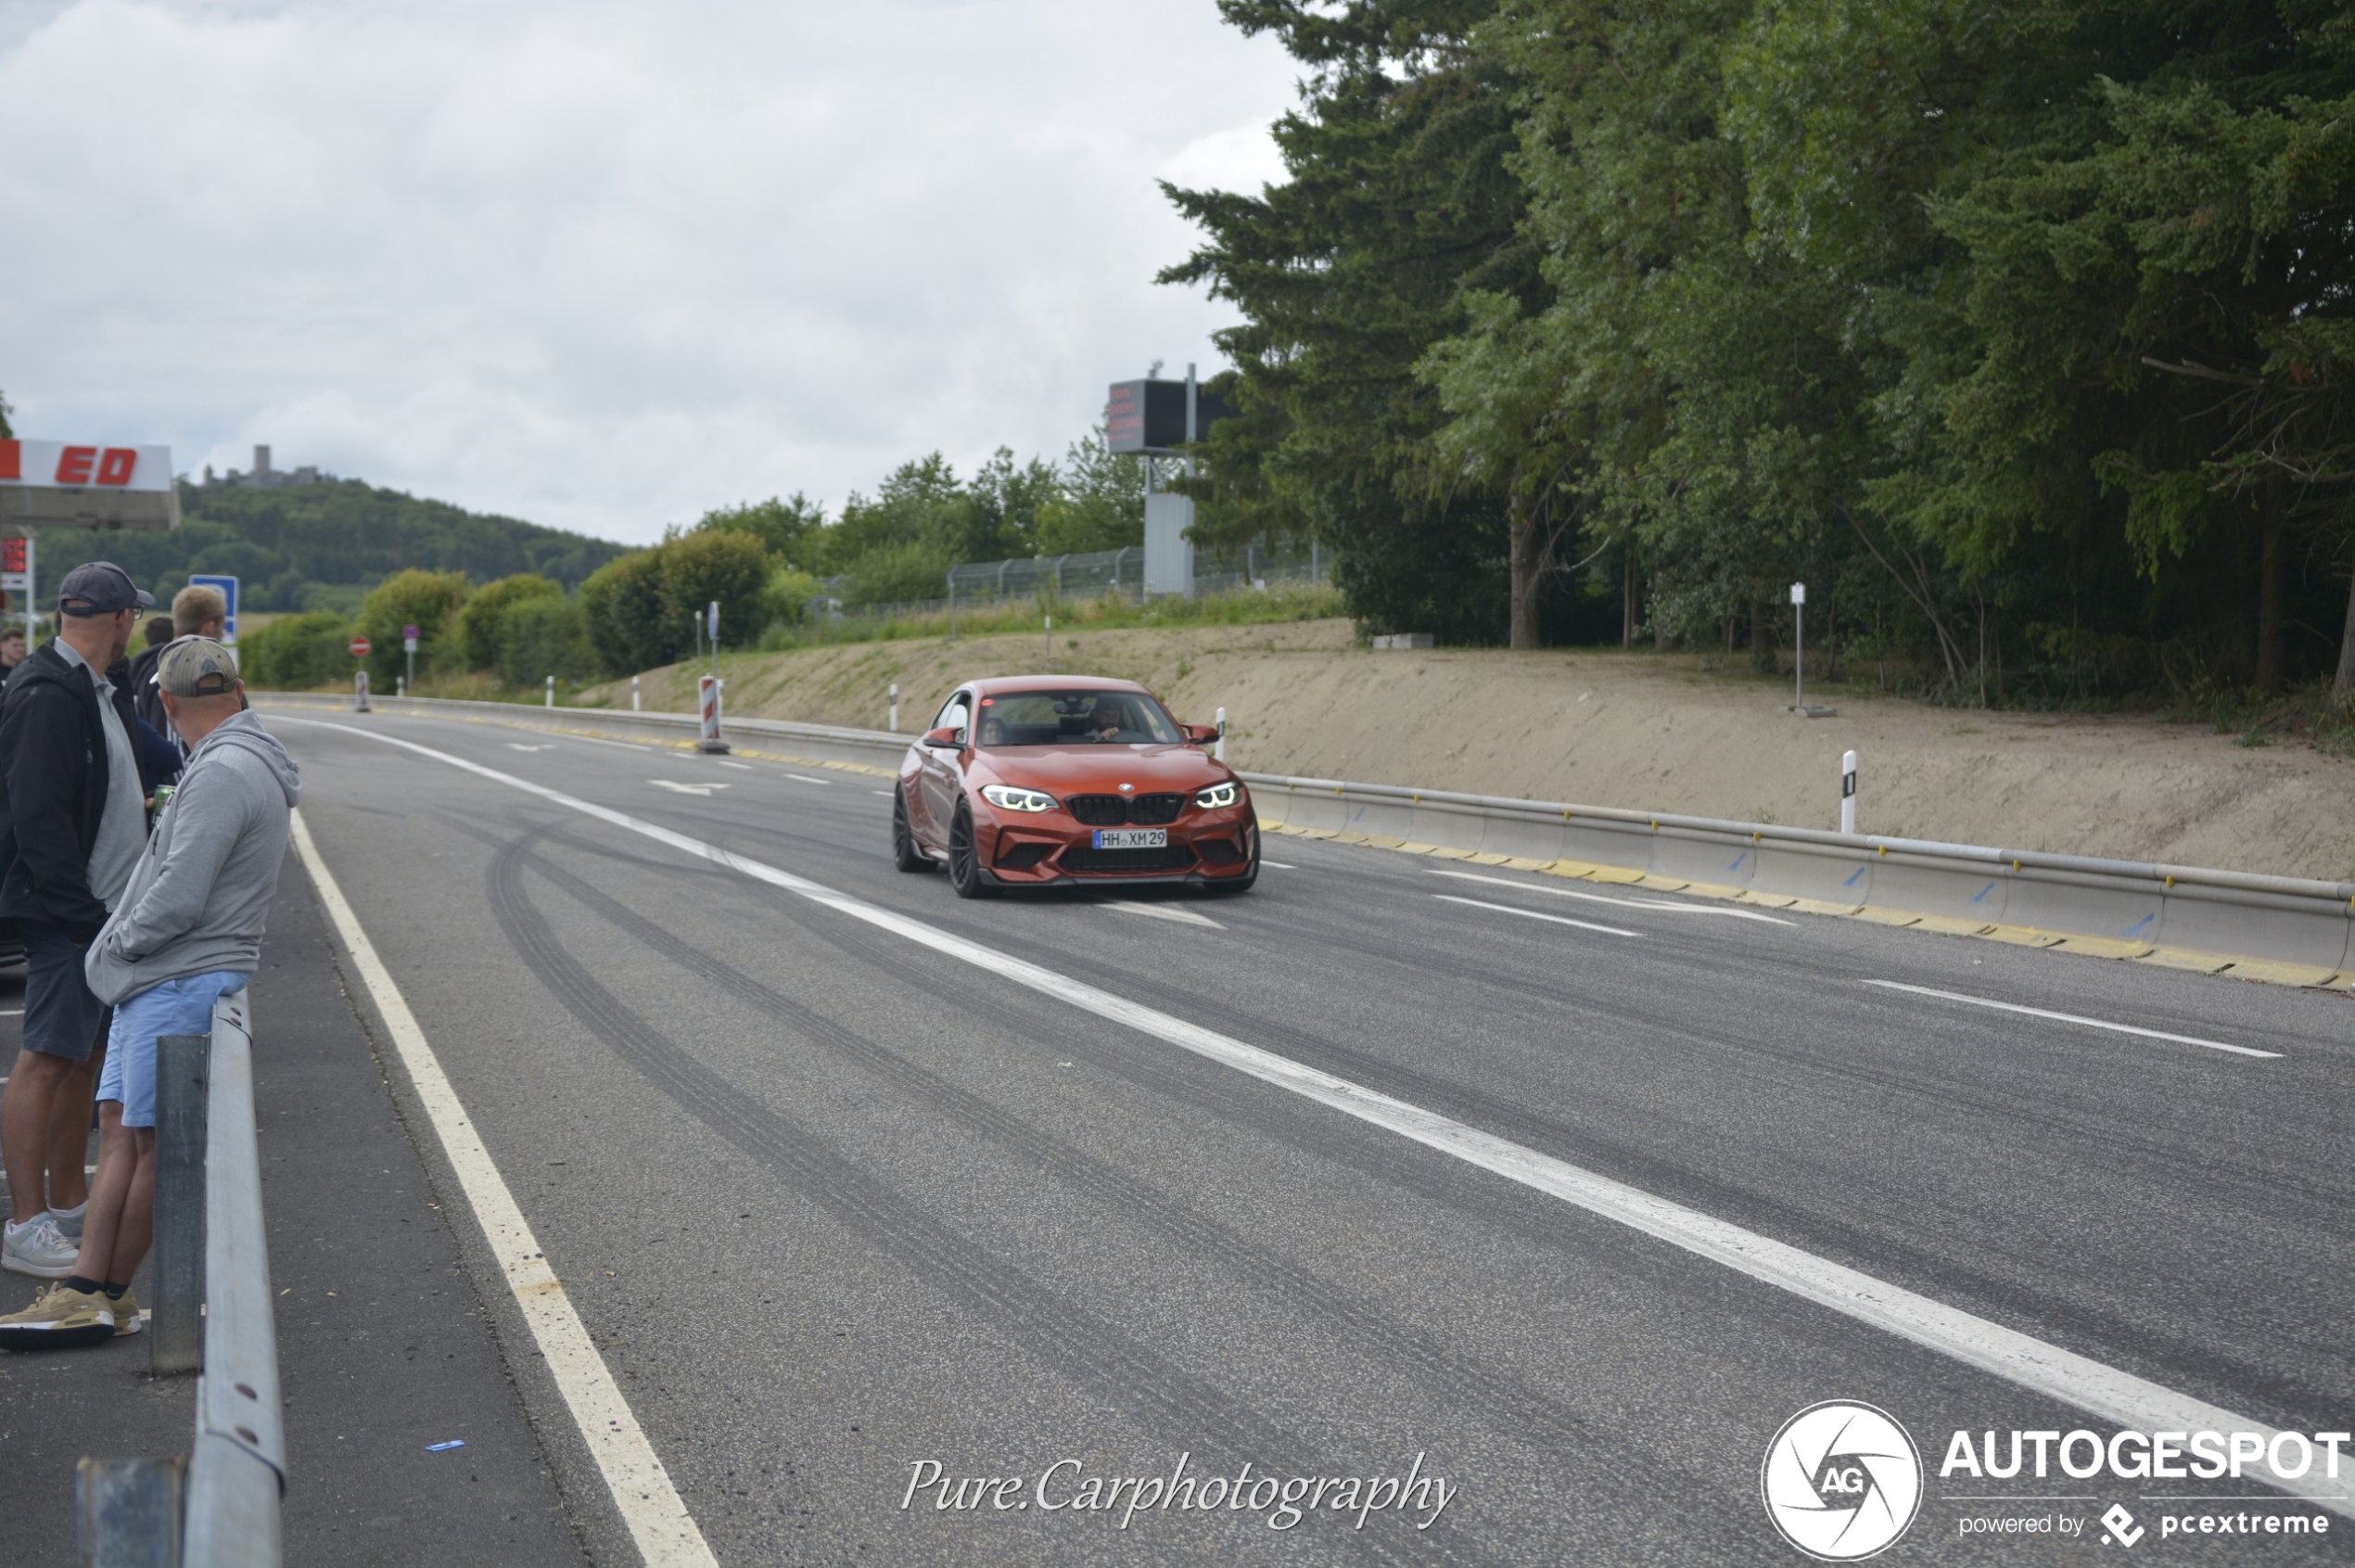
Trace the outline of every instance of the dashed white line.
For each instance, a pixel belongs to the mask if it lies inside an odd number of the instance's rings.
[[[621,828],[795,895],[1113,1023],[1165,1042],[1654,1237],[1817,1305],[2111,1422],[2140,1431],[2245,1431],[2272,1443],[2275,1430],[2248,1418],[2034,1337],[1338,1077],[709,843],[419,744],[344,724],[294,720],[401,747]],[[2355,1519],[2355,1504],[2316,1476],[2282,1477],[2252,1472],[2249,1479]]]
[[[1114,899],[1089,899],[1096,907],[1110,909],[1121,912],[1174,923],[1225,930],[1221,923],[1191,911],[1165,904]]]
[[[2256,1058],[2280,1059],[2284,1053],[2010,1002],[1921,986],[1892,981],[1866,979],[1867,985],[1995,1010],[2134,1036],[2192,1045]]]
[[[1437,899],[1484,910],[1625,937],[1640,938],[1644,933],[1499,904],[1445,895],[1432,895]]]
[[[723,759],[714,759],[719,761],[720,766],[745,771],[757,771],[753,765]]]
[[[1260,863],[1262,867],[1287,871],[1298,869],[1295,865],[1266,860],[1263,858]]]
[[[788,772],[785,776],[790,779],[824,787],[831,787],[833,781],[825,780],[800,774]]]
[[[724,782],[709,781],[691,784],[664,779],[655,779],[647,781],[652,784],[673,792],[707,797],[713,790],[732,787]]]
[[[1612,897],[1547,885],[1432,868],[1432,874],[1559,897],[1621,907],[1687,914],[1741,919],[1789,926],[1796,923],[1753,911],[1656,899],[1632,899]]]
[[[888,797],[894,794],[893,791],[879,789],[871,789],[870,793],[877,796]]]
[[[648,1568],[718,1568],[715,1558],[603,1359],[404,999],[326,866],[299,809],[292,817],[292,843],[387,1026],[404,1066],[563,1399]]]

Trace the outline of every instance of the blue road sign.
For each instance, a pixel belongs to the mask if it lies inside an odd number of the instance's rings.
[[[188,580],[190,586],[205,586],[213,588],[223,594],[226,608],[223,623],[223,642],[231,648],[236,646],[239,580],[236,576],[192,574]]]

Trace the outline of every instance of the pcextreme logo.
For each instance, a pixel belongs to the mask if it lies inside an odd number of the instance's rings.
[[[1923,1495],[1923,1467],[1919,1453],[1905,1429],[1884,1410],[1857,1401],[1831,1400],[1812,1406],[1788,1420],[1770,1443],[1761,1471],[1762,1496],[1768,1516],[1786,1541],[1806,1555],[1824,1562],[1851,1562],[1871,1557],[1901,1539],[1914,1521]]]

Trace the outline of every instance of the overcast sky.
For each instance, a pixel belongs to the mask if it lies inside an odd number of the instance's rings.
[[[999,444],[1056,457],[1097,418],[1110,380],[1217,360],[1208,339],[1232,309],[1151,280],[1195,242],[1153,181],[1253,190],[1282,172],[1265,129],[1294,98],[1295,64],[1274,44],[1224,27],[1211,0],[745,0],[742,3],[248,3],[0,0],[0,380],[21,436],[169,443],[182,470],[249,466],[252,443],[271,442],[276,467],[306,464],[467,505],[637,542],[715,505],[800,490],[834,506],[903,460],[938,447],[964,470]]]

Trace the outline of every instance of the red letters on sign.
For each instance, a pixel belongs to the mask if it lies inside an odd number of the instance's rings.
[[[108,448],[104,453],[97,467],[96,479],[99,484],[118,486],[129,484],[135,467],[136,450],[125,448]]]
[[[19,442],[14,440],[0,440],[0,479],[21,480],[21,457]]]
[[[15,536],[0,539],[0,573],[21,575],[26,570],[27,542],[23,537]]]
[[[56,482],[62,485],[84,485],[90,482],[98,449],[93,446],[69,446],[62,450],[56,472]]]

